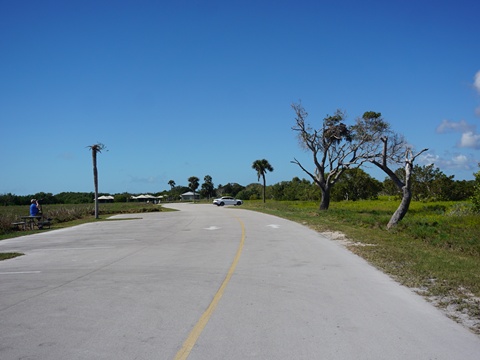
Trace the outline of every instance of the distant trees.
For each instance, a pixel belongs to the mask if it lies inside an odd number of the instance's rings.
[[[261,177],[263,181],[263,202],[265,203],[266,180],[265,175],[267,171],[271,172],[274,170],[270,163],[265,159],[260,159],[262,160],[255,160],[252,165],[252,167],[257,173],[258,180],[259,182]]]
[[[279,200],[284,200],[293,201],[297,200],[308,201],[316,201],[321,200],[321,193],[319,188],[316,184],[311,182],[306,179],[302,179],[295,177],[290,181],[283,181],[272,185],[267,188],[267,191],[272,199]]]
[[[99,219],[98,202],[98,180],[97,159],[97,154],[102,152],[101,151],[107,148],[106,147],[103,143],[98,143],[87,147],[91,150],[92,154],[93,171],[94,181],[94,185],[95,207],[95,219]]]
[[[333,201],[351,200],[353,201],[369,199],[377,199],[383,187],[382,183],[372,177],[360,168],[355,168],[351,169],[347,169],[334,187],[332,191],[331,197]]]
[[[468,185],[467,181],[454,181],[454,175],[448,176],[433,164],[430,165],[422,166],[415,165],[413,170],[412,183],[412,188],[415,200],[422,201],[444,201],[465,199],[472,195],[473,187]]]
[[[473,194],[471,198],[475,211],[480,212],[480,171],[479,171],[474,174],[475,178],[474,185],[474,189]],[[480,163],[478,165],[480,168]]]
[[[234,196],[236,197],[245,200],[256,200],[261,199],[263,191],[263,187],[261,184],[257,183],[251,183],[245,187]]]
[[[192,176],[188,178],[189,185],[187,186],[193,191],[194,197],[193,195],[194,202],[195,200],[196,189],[198,189],[199,185],[199,178],[194,176]]]
[[[3,206],[24,205],[28,205],[29,201],[34,197],[28,197],[15,195],[11,193],[8,193],[0,195],[0,204]]]
[[[168,200],[171,201],[175,201],[180,199],[181,194],[190,191],[190,188],[186,186],[179,186],[181,185],[173,187],[171,190],[168,191]]]
[[[201,190],[200,192],[201,196],[205,197],[210,199],[210,198],[215,196],[215,191],[212,177],[210,175],[206,175],[204,178],[204,182],[201,186]]]
[[[473,195],[474,187],[472,180],[466,180],[454,181],[454,175],[448,176],[433,164],[421,166],[414,165],[412,177],[412,187],[413,199],[417,201],[459,201],[468,199]],[[401,196],[401,190],[396,186],[389,176],[383,181],[382,192],[387,195]],[[393,172],[404,182],[404,171],[401,167]]]
[[[237,183],[226,183],[228,184],[224,185],[219,184],[217,190],[216,189],[217,196],[228,196],[237,197],[237,196],[241,191],[245,189],[245,187]],[[242,197],[239,198],[243,199]]]
[[[94,192],[83,193],[81,192],[62,192],[60,193],[55,195],[55,197],[56,203],[69,204],[73,204],[90,203],[94,200],[95,196]],[[99,195],[100,197],[100,192]]]
[[[35,194],[27,195],[17,195],[10,193],[4,194],[0,194],[0,206],[24,205],[29,205],[32,198],[34,199],[38,199],[41,205],[44,204],[54,204],[59,202],[56,196],[51,193],[40,192]]]
[[[480,180],[465,180],[455,181],[451,176],[447,176],[430,165],[424,166],[415,165],[412,176],[413,200],[420,201],[473,201],[474,195],[474,189],[477,189],[477,200],[480,205]],[[378,195],[388,195],[401,198],[402,193],[388,176],[381,184],[358,167],[346,170],[331,192],[331,201],[374,199]],[[286,200],[291,201],[320,201],[322,196],[319,186],[310,180],[295,177],[288,181],[283,181],[266,186],[266,197],[280,201]],[[32,198],[41,199],[43,204],[73,204],[92,203],[95,197],[93,192],[62,192],[54,195],[50,193],[39,192],[35,194],[26,195],[0,194],[0,206],[23,205],[27,206]],[[257,200],[262,198],[263,186],[259,183],[251,183],[245,187],[237,183],[229,183],[212,189],[219,196],[229,195],[245,200]],[[165,196],[165,200],[175,201],[179,199],[181,194],[191,190],[188,186],[175,186],[174,188],[156,194]],[[125,202],[129,200],[132,194],[126,192],[114,194],[115,202]],[[404,168],[398,168],[393,172],[404,182]],[[430,171],[436,174],[431,181],[422,173]],[[202,188],[200,192],[202,197],[206,197]],[[98,196],[111,194],[99,192]],[[420,170],[422,172],[421,176],[416,176]],[[475,176],[480,176],[480,170]]]
[[[116,194],[115,194],[114,198],[114,202],[117,203],[124,203],[129,201],[132,195],[126,192],[122,192],[124,193]]]

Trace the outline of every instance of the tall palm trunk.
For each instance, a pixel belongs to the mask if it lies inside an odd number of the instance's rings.
[[[266,179],[264,174],[262,174],[263,180],[263,201],[265,204],[266,200]]]
[[[97,160],[97,154],[106,148],[104,144],[100,143],[98,143],[87,147],[91,149],[92,153],[93,170],[94,180],[94,193],[95,200],[94,198],[95,206],[95,219],[99,219],[98,200],[98,181]]]
[[[95,196],[94,194],[95,208],[95,219],[99,219],[98,202],[98,180],[97,159],[97,150],[92,148],[92,156],[93,166],[94,186],[94,190]]]

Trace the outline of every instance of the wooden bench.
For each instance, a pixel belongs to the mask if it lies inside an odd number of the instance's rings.
[[[38,228],[41,229],[46,226],[50,229],[52,221],[52,219],[45,219],[43,220],[39,220],[37,224]]]
[[[12,223],[12,227],[19,230],[25,230],[26,222],[22,221],[23,222],[14,222]]]

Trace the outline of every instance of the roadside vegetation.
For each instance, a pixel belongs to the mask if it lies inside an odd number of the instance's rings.
[[[44,216],[52,219],[52,229],[57,229],[95,220],[95,208],[93,203],[88,204],[59,204],[43,205],[43,212]],[[0,240],[4,239],[28,234],[37,232],[40,230],[25,231],[16,229],[12,227],[12,223],[18,221],[21,216],[28,215],[29,210],[27,206],[13,205],[15,206],[0,206]],[[99,220],[105,219],[105,217],[116,214],[122,214],[165,211],[167,210],[158,204],[148,203],[127,202],[129,203],[111,203],[99,204]],[[49,231],[45,229],[41,231]]]
[[[8,253],[0,253],[0,261],[9,259],[24,255],[24,254],[16,252],[10,252]]]

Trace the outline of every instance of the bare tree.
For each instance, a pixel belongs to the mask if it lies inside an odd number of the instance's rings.
[[[105,145],[101,143],[98,143],[87,147],[92,151],[93,172],[94,178],[95,208],[95,219],[99,219],[98,204],[98,180],[97,159],[97,153],[101,153],[102,150],[106,149]]]
[[[363,159],[361,151],[363,143],[370,140],[362,134],[356,135],[351,127],[348,127],[344,122],[345,114],[339,110],[332,116],[324,117],[321,127],[317,129],[312,128],[306,121],[308,114],[301,104],[292,104],[292,107],[295,112],[296,116],[295,120],[296,124],[292,128],[297,134],[299,140],[300,146],[311,153],[315,167],[314,172],[310,171],[295,158],[291,162],[298,165],[319,187],[322,193],[322,197],[319,210],[328,210],[330,203],[330,194],[332,188],[345,170],[353,166],[358,166],[362,163]]]
[[[408,211],[412,198],[412,176],[415,159],[428,149],[424,149],[415,153],[410,145],[408,145],[404,138],[400,135],[391,131],[389,124],[384,121],[380,113],[372,112],[365,112],[362,118],[357,119],[357,124],[353,127],[357,134],[362,134],[371,140],[363,144],[363,160],[368,162],[376,166],[386,173],[402,193],[402,199],[400,205],[392,216],[387,225],[388,229],[392,228],[402,220]],[[390,165],[400,165],[404,164],[404,181],[390,168]]]
[[[263,179],[263,201],[265,204],[266,198],[265,200],[266,184],[266,180],[265,175],[267,171],[271,172],[274,170],[271,164],[265,159],[260,159],[262,160],[257,160],[253,162],[252,167],[257,172],[258,180]]]
[[[388,223],[387,228],[391,228],[403,219],[408,210],[412,197],[412,175],[415,159],[429,149],[424,149],[416,153],[407,143],[404,137],[392,131],[389,123],[384,120],[380,113],[370,111],[364,113],[362,117],[357,119],[355,125],[349,127],[343,123],[344,113],[337,110],[335,115],[324,118],[321,129],[316,130],[305,122],[308,114],[300,104],[293,104],[292,107],[296,114],[296,125],[291,129],[297,132],[300,144],[305,149],[311,152],[315,166],[314,172],[310,172],[296,159],[291,162],[298,165],[321,188],[322,196],[320,210],[327,210],[330,202],[330,193],[332,188],[346,169],[353,167],[358,167],[368,162],[376,166],[386,173],[402,193],[402,201]],[[405,174],[403,181],[390,167],[392,165],[403,165]]]

